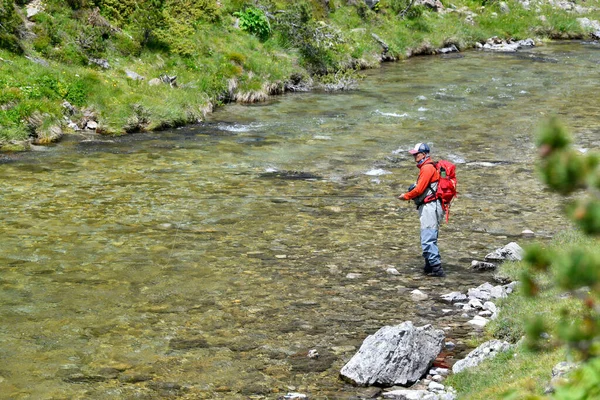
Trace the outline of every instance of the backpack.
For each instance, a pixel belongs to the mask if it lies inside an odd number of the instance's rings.
[[[442,208],[446,216],[446,224],[449,219],[449,211],[452,200],[457,197],[457,193],[456,186],[457,188],[456,166],[448,160],[439,160],[433,164],[440,175],[440,180],[439,178],[436,194],[436,198],[440,200]]]

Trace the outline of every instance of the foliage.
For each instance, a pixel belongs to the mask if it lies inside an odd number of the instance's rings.
[[[241,29],[257,36],[260,40],[264,41],[268,39],[271,33],[271,27],[267,17],[262,10],[254,7],[248,7],[243,11],[234,13],[234,16],[239,17],[239,25]]]
[[[567,209],[570,216],[579,226],[583,233],[591,236],[589,240],[592,244],[552,250],[545,252],[538,246],[528,249],[526,259],[530,268],[523,273],[523,291],[531,296],[540,296],[543,292],[539,277],[551,273],[554,278],[553,284],[562,290],[573,291],[582,303],[581,309],[576,312],[566,309],[560,311],[561,320],[554,326],[545,319],[537,318],[530,321],[528,327],[530,333],[528,340],[532,348],[541,348],[539,341],[541,332],[556,331],[557,343],[562,343],[578,358],[584,363],[583,369],[576,374],[576,379],[563,390],[558,392],[557,399],[578,399],[597,398],[600,382],[600,280],[600,253],[597,236],[600,235],[600,180],[599,155],[594,153],[580,154],[570,147],[571,140],[565,129],[554,117],[542,128],[538,140],[541,156],[541,160],[539,168],[542,178],[551,189],[565,195],[581,190],[585,198],[571,201]]]
[[[336,52],[345,41],[341,31],[332,26],[320,21],[318,22],[314,20],[311,8],[305,3],[297,3],[285,12],[281,14],[277,21],[277,25],[278,29],[281,33],[281,37],[284,45],[292,46],[298,48],[307,69],[314,74],[323,75],[338,69],[340,65],[336,56]]]
[[[19,28],[21,24],[20,20],[16,12],[12,0],[0,0],[0,48],[3,48],[18,54],[23,54],[23,49],[17,37]]]

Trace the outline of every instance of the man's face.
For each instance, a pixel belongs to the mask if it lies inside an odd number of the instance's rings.
[[[413,155],[416,163],[420,162],[421,160],[425,158],[425,154],[423,153],[417,153]]]

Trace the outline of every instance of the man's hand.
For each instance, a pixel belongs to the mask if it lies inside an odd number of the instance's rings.
[[[408,199],[406,199],[405,194],[403,194],[399,196],[398,199],[401,200],[407,200],[408,202]]]

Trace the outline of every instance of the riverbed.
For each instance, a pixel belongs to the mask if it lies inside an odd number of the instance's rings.
[[[73,136],[44,151],[0,157],[0,213],[2,217],[0,249],[0,394],[9,399],[146,399],[171,398],[208,399],[275,398],[292,391],[305,393],[316,399],[349,399],[360,390],[340,380],[337,373],[366,337],[380,327],[410,320],[419,325],[433,323],[464,350],[464,340],[473,333],[456,313],[444,314],[438,295],[475,286],[491,279],[491,273],[473,273],[470,262],[511,241],[527,244],[520,232],[529,228],[542,241],[571,226],[561,212],[564,200],[546,190],[537,178],[535,136],[541,122],[556,114],[573,134],[575,147],[583,152],[600,148],[600,103],[598,97],[600,50],[598,43],[562,42],[506,54],[471,51],[459,54],[413,58],[367,71],[357,90],[339,93],[290,93],[256,105],[228,105],[217,110],[202,124],[175,130],[114,138],[92,135]],[[418,172],[408,151],[417,142],[430,143],[433,159],[445,158],[457,164],[459,197],[452,206],[449,224],[442,226],[439,242],[447,277],[442,280],[422,277],[418,217],[412,204],[396,200],[415,179]],[[408,293],[417,288],[429,295],[429,300],[414,302]],[[315,348],[321,357],[309,360],[307,352]]]

